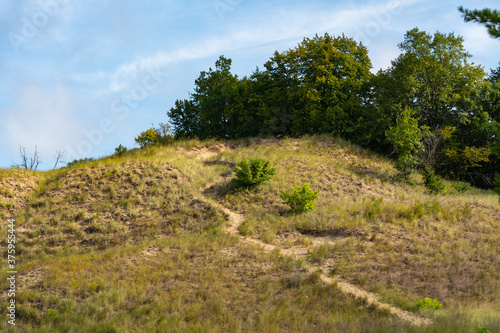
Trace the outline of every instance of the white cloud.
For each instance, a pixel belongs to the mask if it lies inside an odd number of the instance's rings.
[[[162,50],[150,55],[141,56],[132,61],[118,66],[114,72],[79,75],[74,76],[74,80],[86,80],[98,82],[101,87],[95,97],[119,93],[130,88],[136,78],[141,76],[144,71],[153,68],[165,68],[182,62],[242,49],[256,48],[262,45],[288,40],[294,40],[294,44],[298,43],[304,36],[310,36],[316,33],[321,34],[328,32],[335,35],[344,32],[351,32],[365,26],[367,22],[372,21],[380,25],[382,29],[386,28],[392,16],[399,9],[399,2],[389,1],[367,6],[362,8],[339,10],[335,8],[316,8],[312,9],[300,8],[293,8],[283,9],[262,16],[257,24],[254,20],[240,22],[236,25],[228,28],[229,33],[223,36],[217,36],[203,37],[189,45],[173,50]],[[405,4],[411,3],[415,1],[406,1]]]
[[[5,134],[2,144],[13,156],[20,145],[26,147],[27,152],[33,151],[35,144],[44,162],[41,168],[49,168],[55,150],[62,150],[75,136],[80,128],[75,117],[75,106],[73,94],[64,86],[57,86],[50,90],[31,85],[23,88],[12,106],[3,111],[3,126]]]

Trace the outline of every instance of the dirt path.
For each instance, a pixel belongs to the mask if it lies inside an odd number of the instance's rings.
[[[386,309],[393,315],[401,319],[414,325],[432,324],[432,320],[428,318],[424,318],[389,304],[380,301],[379,296],[374,293],[364,290],[339,277],[330,277],[324,274],[320,275],[322,281],[329,284],[336,283],[339,290],[356,298],[361,298],[366,300],[367,304],[374,306],[380,309]],[[201,200],[207,202],[216,207],[228,216],[229,224],[226,228],[226,232],[233,235],[240,236],[240,240],[245,243],[260,247],[263,251],[267,253],[278,250],[281,254],[291,256],[296,259],[308,257],[308,251],[306,247],[300,246],[295,246],[287,249],[266,243],[258,239],[241,236],[238,229],[245,219],[244,215],[234,212],[202,194]],[[201,159],[215,155],[226,147],[216,147],[216,149],[207,149],[194,153]],[[315,237],[313,244],[323,243],[325,241],[330,242],[334,242],[335,238],[323,237]],[[308,264],[306,268],[308,272],[312,273],[322,268],[321,266]],[[204,188],[200,189],[200,193],[203,193],[205,189],[209,188],[213,184],[208,184]]]
[[[330,284],[335,283],[342,292],[353,296],[356,298],[361,298],[366,300],[367,304],[375,306],[380,309],[385,309],[395,316],[414,325],[431,324],[433,320],[424,318],[386,303],[380,301],[379,296],[374,293],[364,290],[338,277],[329,277],[323,273],[320,276],[323,282]],[[278,249],[281,254],[291,256],[295,258],[305,258],[309,251],[304,247],[296,246],[286,249],[270,244],[254,238],[244,237],[239,234],[238,228],[245,218],[244,215],[234,212],[226,208],[210,199],[206,198],[205,199],[222,211],[227,215],[230,223],[226,228],[226,232],[230,234],[240,236],[242,242],[260,247],[265,252],[269,253]],[[308,264],[306,267],[307,271],[311,273],[317,271],[322,266]]]

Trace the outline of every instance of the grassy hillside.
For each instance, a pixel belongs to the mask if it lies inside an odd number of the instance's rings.
[[[475,332],[479,324],[494,333],[500,330],[500,203],[494,193],[473,189],[464,194],[429,195],[418,179],[416,187],[390,181],[396,170],[386,159],[347,143],[325,137],[309,137],[304,139],[183,142],[171,146],[132,151],[122,157],[112,157],[82,165],[43,173],[0,169],[0,217],[3,221],[0,235],[5,263],[7,255],[7,219],[16,219],[17,319],[15,328],[2,319],[0,329],[15,332],[77,332],[254,331],[427,332]],[[251,157],[265,158],[277,169],[271,182],[246,191],[237,189],[231,181],[236,162]],[[303,182],[320,191],[315,211],[293,215],[279,198],[279,193]],[[445,307],[437,311],[419,309],[415,304],[426,297],[437,298]],[[7,308],[7,268],[2,264],[0,284],[2,307]],[[419,325],[394,312],[395,307],[418,321]],[[355,298],[349,288],[363,291]]]

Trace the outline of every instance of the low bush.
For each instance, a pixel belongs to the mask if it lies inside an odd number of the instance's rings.
[[[120,144],[116,149],[115,147],[115,155],[119,156],[123,156],[128,150],[128,149]]]
[[[472,186],[468,183],[464,182],[460,182],[452,184],[452,186],[455,190],[457,192],[460,194],[462,194],[468,191],[471,187]]]
[[[67,167],[76,166],[74,165],[84,164],[95,160],[92,158],[82,158],[80,159],[76,159],[72,161],[67,163]]]
[[[438,302],[437,298],[433,299],[426,297],[425,299],[420,301],[416,302],[417,307],[425,309],[430,309],[435,310],[443,308],[443,305]]]
[[[174,139],[170,125],[161,123],[157,126],[159,127],[154,127],[154,126],[147,130],[142,132],[134,139],[137,144],[142,148],[152,145],[168,145],[172,143]]]
[[[313,210],[315,207],[315,201],[318,197],[319,191],[314,191],[310,189],[310,185],[311,184],[307,183],[302,186],[297,185],[293,188],[287,191],[280,194],[280,197],[283,201],[283,203],[288,204],[293,212],[298,213]]]
[[[424,177],[424,182],[425,186],[429,191],[429,192],[433,194],[437,194],[444,193],[446,187],[444,182],[442,178],[440,176],[436,175],[435,174],[434,170],[432,170],[427,164],[422,171],[422,173]]]
[[[255,186],[263,182],[270,180],[275,173],[275,168],[270,167],[270,162],[262,159],[254,158],[249,158],[251,159],[241,161],[236,165],[235,172],[236,178],[232,179],[236,184],[240,186],[247,187]]]

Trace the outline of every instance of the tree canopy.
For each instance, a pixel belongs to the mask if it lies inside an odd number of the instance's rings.
[[[168,113],[176,138],[236,138],[262,135],[283,136],[298,136],[308,134],[329,133],[377,151],[389,154],[396,153],[402,173],[406,179],[413,168],[428,165],[443,177],[464,180],[482,186],[491,186],[500,161],[490,150],[495,140],[495,125],[500,115],[500,86],[495,69],[488,78],[482,67],[469,62],[471,55],[464,49],[462,37],[438,32],[431,34],[416,28],[407,32],[399,46],[401,53],[386,70],[373,74],[368,51],[364,45],[344,35],[334,37],[327,34],[306,38],[294,48],[280,52],[276,51],[261,69],[257,68],[250,77],[239,78],[231,72],[231,59],[220,56],[213,69],[202,71],[195,81],[194,91],[187,100],[178,100]]]

